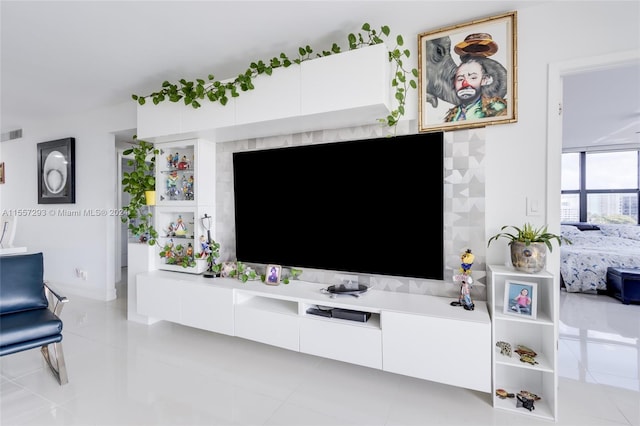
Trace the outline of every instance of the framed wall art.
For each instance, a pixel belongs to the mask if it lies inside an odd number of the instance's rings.
[[[419,70],[419,132],[443,131],[517,122],[517,58],[516,11],[509,13],[418,34]]]
[[[0,164],[0,184],[4,184],[5,182],[5,164],[6,163],[2,162]]]
[[[533,282],[529,282],[505,281],[504,304],[504,314],[521,316],[533,319],[536,319],[537,315],[537,301],[538,297],[537,292],[537,283]]]
[[[271,285],[278,285],[280,281],[281,273],[281,266],[269,264],[266,268],[265,279],[265,283]]]
[[[53,141],[37,143],[38,171],[38,204],[54,204],[75,203],[75,138],[65,138]]]

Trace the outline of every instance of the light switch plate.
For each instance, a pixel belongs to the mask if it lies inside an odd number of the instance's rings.
[[[526,215],[529,216],[539,216],[540,214],[540,204],[539,199],[535,199],[527,197],[526,200]]]

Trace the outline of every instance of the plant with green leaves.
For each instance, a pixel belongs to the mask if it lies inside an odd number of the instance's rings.
[[[313,49],[309,46],[299,47],[297,57],[292,59],[284,53],[267,61],[259,60],[251,63],[245,72],[240,74],[232,81],[222,82],[216,79],[214,74],[209,74],[207,80],[199,78],[193,81],[181,79],[176,83],[164,81],[161,89],[148,95],[132,95],[133,100],[137,101],[139,105],[144,105],[147,98],[151,98],[152,102],[156,105],[164,101],[178,102],[181,100],[186,104],[198,109],[201,105],[200,101],[207,99],[212,102],[218,102],[223,106],[227,104],[230,97],[235,98],[242,92],[255,89],[252,79],[260,75],[271,75],[276,68],[286,68],[294,64],[300,64],[315,57],[322,57],[341,53],[341,47],[334,42],[330,50],[325,50],[313,56]],[[378,119],[379,122],[395,129],[399,120],[405,113],[406,96],[409,89],[417,89],[418,70],[415,68],[409,69],[405,67],[403,60],[410,57],[410,49],[403,49],[404,41],[402,35],[397,35],[396,40],[396,46],[389,51],[389,61],[394,63],[395,68],[391,81],[391,86],[395,90],[394,97],[397,103],[397,108],[391,111],[387,117]],[[364,23],[361,28],[364,33],[348,34],[349,51],[365,46],[375,45],[384,43],[384,38],[391,36],[389,26],[382,26],[378,32],[367,23]]]
[[[501,228],[501,231],[510,228],[514,231],[508,232],[501,232],[491,237],[488,241],[488,246],[494,241],[500,238],[504,238],[509,240],[509,245],[515,242],[523,243],[527,246],[531,245],[531,243],[544,243],[551,253],[552,249],[552,241],[555,240],[560,245],[564,242],[568,244],[572,244],[572,242],[564,236],[558,235],[548,232],[548,227],[547,225],[536,228],[531,223],[526,223],[521,227],[506,225]]]
[[[182,244],[178,244],[174,246],[173,242],[168,242],[162,249],[159,254],[160,257],[165,259],[165,263],[171,265],[176,265],[181,266],[184,268],[192,267],[196,266],[196,262],[193,253],[185,252],[185,248]]]
[[[135,146],[124,151],[122,155],[127,156],[133,155],[133,158],[128,160],[128,165],[134,169],[130,172],[124,172],[122,182],[124,192],[130,195],[129,204],[122,208],[125,214],[120,220],[124,223],[128,223],[128,228],[134,236],[138,237],[141,242],[146,242],[150,245],[155,245],[158,234],[152,224],[152,219],[153,215],[146,203],[145,192],[155,190],[155,166],[156,156],[159,151],[150,143],[140,139]]]
[[[256,279],[258,275],[254,269],[240,261],[237,261],[237,269],[230,272],[229,277],[235,277],[245,283],[250,279],[252,280]]]
[[[211,240],[208,245],[209,249],[209,252],[207,256],[208,272],[216,275],[220,273],[222,265],[221,263],[216,263],[216,261],[220,256],[220,243],[213,240]]]

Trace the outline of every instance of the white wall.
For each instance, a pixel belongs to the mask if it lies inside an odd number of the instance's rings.
[[[527,9],[518,14],[518,80],[519,119],[517,123],[487,129],[486,210],[486,231],[489,236],[495,234],[503,224],[519,225],[527,221],[542,224],[549,223],[552,232],[559,232],[560,165],[561,139],[547,140],[547,111],[549,103],[547,74],[550,65],[580,58],[610,54],[615,51],[640,50],[640,34],[637,23],[640,15],[638,2],[557,2]],[[553,204],[558,205],[539,217],[526,217],[525,197],[542,200],[541,208],[544,213]],[[487,263],[503,263],[506,247],[504,243],[488,249]],[[551,150],[557,151],[556,162],[547,164],[547,145],[549,141]],[[549,265],[557,265],[559,261],[559,250],[553,250]],[[557,100],[561,100],[561,93],[555,93]],[[554,176],[553,181],[547,181],[548,176]]]
[[[576,59],[640,49],[640,34],[638,29],[639,5],[637,1],[597,1],[591,2],[551,2],[518,10],[518,123],[486,128],[486,163],[485,238],[496,233],[503,224],[521,224],[527,220],[539,224],[550,223],[552,231],[559,231],[559,215],[552,208],[559,197],[560,140],[552,140],[548,151],[548,103],[548,70],[550,65]],[[116,165],[113,132],[133,128],[136,124],[135,102],[128,101],[117,107],[72,117],[64,117],[51,122],[25,124],[23,139],[2,143],[0,155],[7,168],[7,183],[0,186],[0,209],[51,207],[37,204],[36,163],[36,143],[66,137],[76,137],[76,204],[54,206],[76,210],[115,207]],[[119,228],[115,217],[63,217],[21,217],[15,243],[45,253],[47,278],[70,293],[106,300],[114,298],[115,234]],[[506,244],[492,244],[487,251],[486,263],[504,263]],[[528,196],[539,201],[543,212],[550,208],[551,213],[535,217],[525,216],[525,200]],[[396,24],[392,29],[409,41],[424,29],[406,28]],[[414,90],[409,99],[407,119],[415,123],[417,115],[417,95]],[[78,266],[89,272],[87,282],[75,277],[74,270]],[[433,2],[425,2],[425,28],[429,25]],[[547,158],[555,150],[558,154],[558,160],[547,165]],[[550,265],[558,262],[559,250],[553,250]],[[417,62],[415,51],[412,59]]]
[[[116,205],[116,156],[114,132],[134,128],[136,124],[135,103],[127,102],[119,106],[71,117],[61,117],[51,122],[33,123],[23,126],[23,138],[1,143],[1,157],[7,168],[6,185],[0,185],[0,210],[31,209],[35,213],[19,217],[14,245],[27,247],[29,251],[42,251],[45,255],[45,277],[54,286],[67,292],[101,300],[115,299],[115,234],[120,231],[119,217],[113,215],[101,216],[91,216],[84,213],[85,209],[100,209],[113,210]],[[75,137],[76,204],[37,204],[37,144],[66,137]],[[76,267],[87,271],[87,280],[79,279],[75,273]],[[62,211],[80,216],[61,216]]]

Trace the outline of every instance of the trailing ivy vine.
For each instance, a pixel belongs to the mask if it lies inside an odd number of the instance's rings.
[[[128,223],[128,228],[133,235],[139,238],[141,242],[146,242],[150,245],[155,245],[158,234],[152,223],[152,213],[146,204],[145,191],[155,191],[155,166],[156,156],[159,151],[150,143],[139,139],[139,143],[133,147],[125,150],[122,155],[126,156],[133,155],[133,159],[127,159],[128,165],[134,169],[129,172],[123,172],[122,185],[122,190],[130,195],[130,203],[122,208],[125,215],[121,217],[122,223]],[[137,139],[136,135],[133,139]]]
[[[194,108],[199,108],[202,100],[207,99],[212,102],[218,102],[223,106],[228,103],[229,97],[234,98],[239,96],[241,92],[255,89],[252,80],[261,74],[271,75],[276,68],[286,68],[294,64],[298,64],[311,59],[341,53],[341,47],[334,42],[331,49],[317,53],[313,56],[314,51],[310,46],[300,47],[296,58],[291,58],[284,53],[266,62],[262,60],[251,63],[245,72],[240,74],[232,81],[222,82],[216,79],[213,74],[209,74],[206,82],[203,78],[190,81],[181,78],[178,83],[163,82],[160,90],[144,96],[133,94],[131,98],[143,106],[149,97],[155,105],[167,100],[174,102],[183,101],[185,105],[190,105]],[[407,69],[402,61],[410,56],[410,49],[402,49],[404,42],[402,35],[397,35],[396,40],[396,46],[389,51],[389,61],[394,63],[395,68],[391,81],[391,86],[395,91],[394,98],[397,103],[397,108],[391,111],[387,117],[378,119],[379,122],[395,129],[399,120],[405,113],[406,96],[409,89],[417,89],[417,81],[418,73],[417,69]],[[368,23],[364,23],[361,28],[364,33],[348,34],[349,51],[366,46],[381,44],[390,34],[389,26],[382,26],[379,31],[372,29]]]

